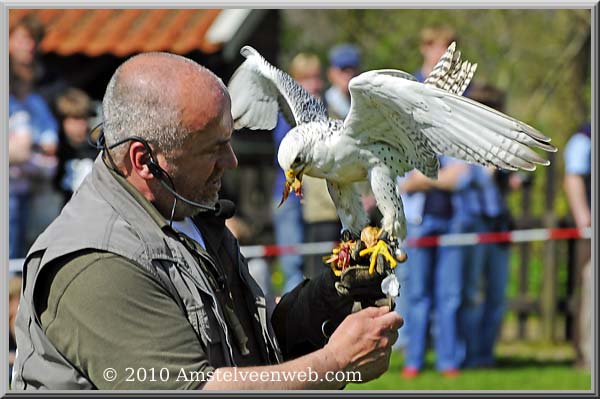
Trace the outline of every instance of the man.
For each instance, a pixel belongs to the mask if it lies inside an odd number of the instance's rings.
[[[585,122],[571,137],[567,143],[564,154],[565,164],[565,171],[564,186],[572,216],[577,228],[583,228],[590,227],[592,222],[591,207],[591,123]],[[589,239],[578,243],[577,250],[577,267],[581,289],[577,309],[575,347],[577,355],[576,366],[590,369],[591,365],[591,355],[593,350],[592,337],[592,301],[593,295],[592,288],[591,251]]]
[[[463,301],[459,310],[459,330],[464,346],[463,357],[461,367],[491,367],[495,365],[494,348],[500,334],[506,303],[506,290],[509,279],[509,267],[510,243],[489,243],[464,247],[463,279]],[[464,204],[466,233],[491,233],[511,230],[512,217],[505,198],[510,190],[519,189],[524,180],[518,173],[477,165],[472,165],[476,189],[471,191]],[[472,84],[468,97],[497,110],[504,112],[505,92],[489,84]]]
[[[308,176],[303,176],[302,205],[300,199],[294,196],[290,196],[281,207],[277,208],[276,214],[280,218],[286,218],[288,226],[290,219],[294,222],[296,228],[303,226],[305,234],[298,239],[302,241],[309,242],[338,241],[341,229],[336,208],[329,194],[325,180]],[[321,99],[324,83],[322,77],[321,63],[317,55],[309,53],[300,53],[293,58],[289,68],[291,76],[311,94]],[[316,276],[329,266],[324,263],[321,255],[304,256],[304,262],[300,273],[309,278]],[[285,134],[289,131],[290,127],[280,114],[278,124],[274,131],[278,147]],[[284,176],[280,171],[277,175],[277,182],[274,192],[274,197],[279,204],[285,180]],[[292,212],[284,211],[284,215],[280,216],[281,212],[290,202],[297,207],[295,219],[290,218]],[[286,288],[293,287],[298,283],[286,279]],[[282,235],[289,239],[292,234],[284,231]]]
[[[406,295],[399,311],[405,314],[408,323],[405,366],[402,372],[403,377],[409,379],[417,377],[424,366],[426,345],[429,328],[430,312],[435,314],[435,344],[436,358],[435,367],[445,377],[455,377],[459,374],[457,314],[461,301],[463,252],[460,246],[444,246],[442,247],[420,247],[410,248],[408,252],[410,264],[403,270],[399,270],[401,285],[406,284]],[[440,159],[440,171],[436,180],[429,179],[417,170],[411,172],[400,181],[399,187],[403,195],[407,218],[407,236],[411,239],[463,232],[466,224],[464,205],[472,189],[473,180],[471,170],[474,166],[443,155]]]
[[[418,81],[423,82],[431,72],[440,59],[446,51],[449,45],[454,41],[456,41],[456,34],[454,29],[447,25],[433,25],[422,29],[420,36],[420,52],[423,58],[421,68],[414,74]]]
[[[403,378],[410,379],[417,377],[424,366],[425,352],[429,328],[430,312],[435,314],[435,334],[436,368],[444,377],[454,377],[458,375],[459,364],[457,359],[458,345],[456,318],[461,299],[462,279],[461,271],[463,255],[460,247],[421,247],[408,249],[408,261],[397,268],[396,273],[403,289],[396,301],[397,309],[407,319],[407,329],[400,333],[399,346],[405,348],[406,359],[402,374]],[[471,185],[470,168],[467,163],[442,155],[437,181],[429,179],[417,170],[410,171],[399,183],[407,220],[407,236],[412,239],[436,235],[461,232],[464,225],[464,208],[458,206]],[[414,74],[418,81],[424,81],[455,37],[453,29],[446,26],[433,26],[422,29],[420,47],[423,63],[421,69]]]
[[[336,294],[331,273],[306,281],[282,298],[272,317],[273,325],[266,317],[265,298],[250,275],[236,241],[215,212],[198,209],[215,206],[223,172],[238,165],[230,143],[233,124],[228,93],[220,80],[207,69],[186,58],[164,53],[146,53],[131,58],[117,69],[107,88],[103,103],[106,148],[97,159],[91,172],[54,223],[38,239],[26,259],[24,288],[17,318],[17,354],[13,386],[17,389],[251,389],[303,389],[340,388],[345,382],[328,382],[326,371],[359,370],[363,382],[377,377],[388,368],[390,349],[402,319],[385,308],[369,308],[347,317],[353,302]],[[231,378],[236,366],[247,372],[315,371],[319,379],[273,380]]]
[[[285,175],[281,172],[277,162],[277,155],[281,142],[291,128],[282,113],[279,112],[276,125],[272,132],[275,146],[274,164],[277,170],[272,195],[272,217],[275,236],[275,243],[280,246],[292,246],[302,244],[304,237],[303,207],[298,196],[290,196],[285,202],[281,203],[281,194],[284,190],[285,180]],[[316,55],[307,53],[299,53],[290,62],[289,71],[291,76],[306,90],[313,95],[319,96],[323,85],[320,68],[320,63]],[[303,272],[303,256],[299,254],[282,254],[279,258],[284,277],[283,293],[289,292],[294,288],[304,279],[304,275],[311,277]]]
[[[331,88],[327,89],[324,96],[330,118],[344,119],[350,110],[350,95],[348,86],[351,79],[359,74],[360,70],[360,53],[357,47],[351,44],[341,44],[332,48],[329,53],[329,59],[330,65],[327,72],[327,77],[331,84]]]

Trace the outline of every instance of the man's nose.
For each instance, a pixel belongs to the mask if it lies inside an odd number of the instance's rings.
[[[221,167],[224,169],[235,169],[238,165],[238,161],[234,151],[230,143],[229,145],[228,143],[226,152],[221,159]]]

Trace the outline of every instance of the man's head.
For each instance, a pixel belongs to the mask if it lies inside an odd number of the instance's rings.
[[[324,83],[321,74],[321,64],[318,57],[314,54],[306,53],[299,53],[291,61],[289,70],[292,77],[311,94],[315,96],[321,96]]]
[[[436,25],[425,28],[421,31],[420,50],[421,54],[423,57],[423,71],[425,75],[428,75],[452,42],[456,40],[456,34],[454,29],[447,25]]]
[[[328,78],[332,85],[336,87],[344,93],[348,94],[349,93],[348,89],[349,81],[359,73],[360,69],[360,51],[355,45],[349,44],[341,44],[331,49],[329,53],[329,58],[330,66],[328,70]]]
[[[71,144],[76,146],[84,144],[88,141],[86,139],[88,128],[88,120],[94,113],[91,98],[83,91],[76,88],[69,88],[57,98],[56,104],[56,108],[62,122],[62,127],[65,135]]]
[[[104,127],[107,146],[131,136],[138,136],[146,140],[152,148],[154,158],[172,179],[177,192],[190,200],[212,206],[217,201],[221,178],[225,169],[237,167],[237,161],[230,144],[233,123],[230,110],[231,102],[225,87],[219,78],[207,69],[187,58],[167,53],[145,53],[131,58],[119,67],[109,82],[103,101]],[[141,142],[129,141],[110,150],[111,157],[124,176],[167,218],[170,214],[174,198],[162,185],[160,179],[152,174],[148,166],[150,155]],[[174,219],[191,216],[199,212],[199,208],[193,208],[178,201]]]

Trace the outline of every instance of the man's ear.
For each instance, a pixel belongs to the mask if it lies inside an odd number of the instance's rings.
[[[133,141],[129,149],[129,158],[131,165],[131,173],[135,173],[143,179],[148,180],[154,179],[155,177],[152,173],[150,167],[149,169],[148,163],[151,162],[151,157],[146,148],[142,143],[137,141]]]

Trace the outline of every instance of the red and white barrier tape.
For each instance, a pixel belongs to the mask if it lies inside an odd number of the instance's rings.
[[[591,239],[591,227],[581,229],[572,228],[537,229],[517,230],[507,232],[473,233],[452,234],[422,237],[417,239],[408,239],[405,245],[411,247],[454,246],[463,246],[480,244],[508,242],[512,243],[572,239]],[[316,242],[314,243],[305,243],[293,246],[261,245],[241,246],[241,252],[247,258],[256,258],[273,257],[283,255],[326,255],[336,246],[338,242]],[[21,271],[24,259],[11,259],[9,263],[9,271],[14,272]]]
[[[574,239],[586,239],[591,238],[591,227],[581,229],[571,228],[537,229],[517,230],[506,232],[474,233],[451,234],[435,236],[428,236],[415,239],[407,239],[405,246],[410,247],[453,246],[462,246],[491,243],[502,243],[509,242],[513,243],[539,241]],[[264,245],[242,246],[241,251],[246,258],[257,258],[296,254],[305,255],[324,255],[330,252],[337,242],[317,242],[315,243],[307,243],[291,246]]]

